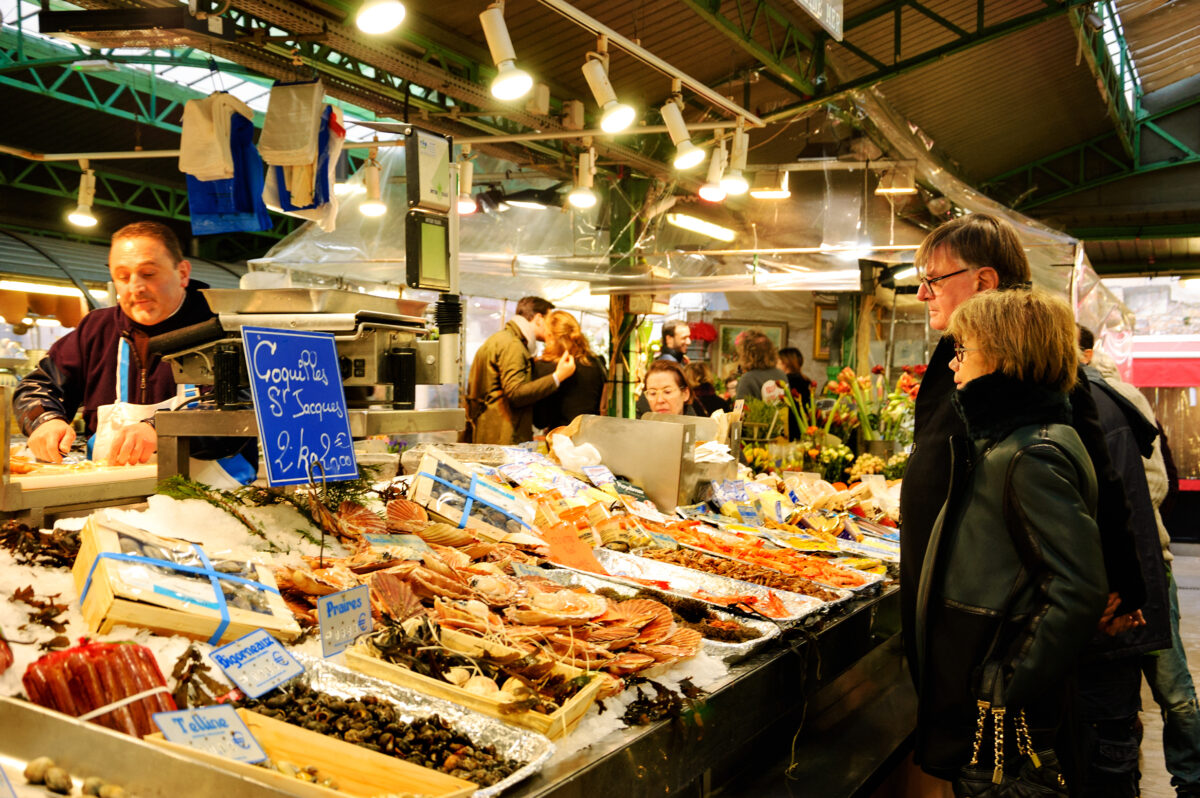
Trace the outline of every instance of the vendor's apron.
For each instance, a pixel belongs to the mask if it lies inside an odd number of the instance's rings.
[[[178,385],[176,396],[155,404],[137,404],[127,401],[132,394],[129,383],[130,365],[130,343],[123,337],[119,343],[117,362],[116,402],[100,406],[97,410],[97,431],[88,442],[89,459],[107,460],[111,454],[112,444],[118,430],[123,427],[152,417],[159,410],[177,410],[197,401],[201,396],[197,386],[189,384]],[[216,488],[232,488],[251,483],[257,476],[251,465],[242,454],[238,453],[218,460],[189,459],[190,478]],[[147,462],[154,463],[158,459],[156,454]]]

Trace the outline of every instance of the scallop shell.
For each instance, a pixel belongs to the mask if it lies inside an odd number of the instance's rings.
[[[411,527],[416,522],[428,522],[428,514],[423,506],[406,499],[395,499],[387,503],[386,510],[387,526],[394,530],[405,532],[415,531]]]
[[[415,530],[415,534],[428,543],[449,547],[457,547],[466,546],[477,541],[474,534],[465,529],[461,529],[445,523],[435,522],[423,526]]]
[[[656,660],[651,655],[632,652],[624,652],[604,664],[603,669],[617,676],[628,675],[644,669],[655,664]]]
[[[689,628],[677,628],[675,632],[662,641],[660,645],[677,647],[690,652],[684,656],[693,656],[698,653],[701,647],[703,639],[702,633],[697,630]]]
[[[652,644],[659,643],[675,632],[676,626],[670,609],[664,605],[648,600],[644,600],[649,604],[656,605],[659,609],[655,616],[647,623],[641,629],[637,639],[640,644]]]
[[[386,534],[388,530],[385,522],[378,514],[363,506],[352,502],[347,501],[342,503],[336,515],[337,522],[347,537],[361,538],[366,534]]]
[[[598,620],[630,626],[641,629],[662,615],[664,611],[669,619],[671,611],[661,603],[647,599],[632,599],[610,605],[609,611],[602,615]]]

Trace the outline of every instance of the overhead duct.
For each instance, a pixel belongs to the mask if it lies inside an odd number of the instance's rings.
[[[231,20],[226,17],[211,15],[202,19],[192,15],[186,5],[161,8],[144,8],[66,11],[41,11],[38,16],[39,32],[88,47],[105,48],[127,48],[131,47],[168,48],[193,44],[195,35],[232,43],[236,38],[236,30]]]

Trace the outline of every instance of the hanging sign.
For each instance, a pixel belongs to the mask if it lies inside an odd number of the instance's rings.
[[[255,699],[304,672],[303,666],[273,637],[264,630],[259,629],[211,652],[209,656],[246,696]]]
[[[265,457],[268,482],[271,486],[308,483],[310,471],[319,483],[323,467],[325,480],[336,481],[358,478],[358,472],[333,333],[282,330],[247,326],[241,329],[254,405],[254,411]]]
[[[266,754],[232,706],[226,703],[202,708],[156,713],[152,716],[167,741],[190,746],[220,756],[248,763],[256,763],[267,759]]]
[[[323,656],[328,657],[338,654],[351,646],[358,637],[370,631],[372,626],[369,585],[360,585],[354,588],[318,598],[318,619]]]
[[[795,0],[795,2],[811,15],[836,41],[843,41],[843,0]]]

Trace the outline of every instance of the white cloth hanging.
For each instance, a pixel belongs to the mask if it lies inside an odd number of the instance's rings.
[[[271,88],[269,103],[259,141],[259,151],[263,159],[269,165],[288,166],[301,166],[312,164],[317,158],[318,141],[324,104],[324,87],[320,81],[293,84],[277,84]]]
[[[202,99],[188,101],[184,108],[180,147],[179,166],[181,171],[203,181],[228,179],[234,177],[234,167],[230,144],[232,115],[237,112],[253,122],[254,111],[242,101],[225,92],[216,92]]]
[[[344,144],[343,112],[338,107],[328,106],[331,115],[324,152],[318,150],[311,162],[294,166],[268,167],[262,197],[267,207],[274,211],[314,221],[326,232],[332,232],[335,228],[339,203],[333,189],[336,179],[336,164]]]

